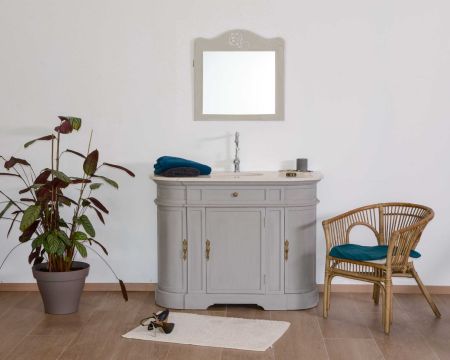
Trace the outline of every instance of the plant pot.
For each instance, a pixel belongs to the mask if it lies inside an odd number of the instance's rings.
[[[48,264],[44,263],[33,266],[32,270],[34,278],[36,279],[44,305],[45,312],[51,314],[70,314],[78,311],[79,303],[84,286],[86,278],[89,272],[89,264],[82,262],[73,261],[72,266],[74,270],[66,272],[47,272]]]

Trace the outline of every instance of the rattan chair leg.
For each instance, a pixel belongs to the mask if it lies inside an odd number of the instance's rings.
[[[324,285],[323,304],[323,317],[326,318],[328,317],[329,302],[330,296],[329,298],[330,286],[330,276],[328,270],[325,271]]]
[[[327,295],[328,297],[327,301],[328,311],[329,311],[331,304],[330,297],[331,299],[331,283],[334,276],[332,275],[330,275],[328,281],[328,291]]]
[[[386,303],[385,289],[383,286],[382,291],[383,289],[381,296],[382,294],[382,326],[384,330],[385,325],[385,321]]]
[[[392,303],[392,284],[391,280],[386,280],[385,287],[385,300],[384,304],[385,308],[383,313],[384,317],[384,331],[386,334],[390,334]]]
[[[373,292],[372,297],[374,301],[374,302],[377,306],[379,303],[380,290],[380,286],[378,284],[374,284],[373,287]]]
[[[422,282],[418,274],[415,270],[416,269],[412,268],[411,273],[416,281],[422,293],[426,299],[432,310],[437,318],[441,318],[441,314],[428,291]]]

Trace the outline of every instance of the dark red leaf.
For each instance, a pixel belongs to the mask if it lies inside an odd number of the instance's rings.
[[[102,214],[99,210],[94,207],[91,206],[91,207],[96,213],[98,217],[103,224],[105,224],[104,218]]]
[[[104,165],[115,168],[125,171],[127,174],[133,177],[135,177],[135,174],[133,172],[126,168],[118,165],[107,163],[103,163],[103,165]]]
[[[0,175],[12,176],[19,177],[21,177],[19,175],[11,173],[0,173]]]
[[[105,213],[107,213],[108,215],[109,211],[106,208],[100,201],[93,197],[89,197],[88,200],[89,200],[99,209]]]
[[[94,174],[97,168],[99,154],[98,150],[94,150],[89,154],[88,155],[85,160],[83,165],[83,169],[86,174],[86,175],[91,176]]]
[[[49,140],[55,139],[55,136],[53,135],[48,135],[30,141],[24,144],[25,149],[26,148],[32,144],[37,141],[44,140],[48,141]]]
[[[6,161],[4,165],[5,168],[9,170],[9,169],[13,167],[17,164],[21,164],[26,166],[30,166],[30,165],[26,160],[13,157],[11,157],[10,160]]]
[[[71,184],[80,184],[80,183],[82,184],[91,183],[91,180],[87,179],[77,178],[75,178],[71,180]]]
[[[31,190],[32,187],[30,187],[32,186],[28,187],[19,191],[18,193],[21,194],[23,194]]]
[[[60,179],[55,177],[50,183],[52,187],[57,188],[65,188],[70,184],[63,181]]]
[[[23,243],[31,239],[32,236],[35,232],[38,226],[39,226],[40,220],[37,220],[25,230],[19,238],[19,241]]]
[[[46,169],[40,173],[37,177],[34,182],[34,184],[45,184],[49,177],[51,173],[51,171],[50,169]]]
[[[124,283],[120,278],[119,280],[120,287],[121,289],[122,295],[125,301],[128,301],[128,296],[126,288]]]
[[[33,265],[41,264],[44,260],[44,257],[40,256],[36,258]]]
[[[74,154],[79,156],[80,157],[84,158],[85,160],[86,156],[76,151],[70,149],[66,149],[66,151]]]
[[[92,238],[87,239],[91,242],[93,242],[97,244],[103,251],[106,255],[108,255],[108,251],[106,249],[101,243],[96,240]]]
[[[34,250],[29,254],[28,261],[30,265],[37,256],[38,258],[39,253],[39,250],[37,249]]]
[[[68,134],[72,132],[73,130],[73,128],[69,120],[63,120],[59,126],[55,127],[55,129],[54,130],[62,134]]]
[[[36,196],[38,201],[45,202],[50,201],[52,196],[52,192],[49,188],[49,185],[45,185],[41,187],[36,191]]]

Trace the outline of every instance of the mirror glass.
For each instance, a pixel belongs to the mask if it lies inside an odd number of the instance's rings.
[[[246,30],[230,30],[214,38],[197,38],[194,42],[194,120],[284,120],[284,40],[280,38],[266,38]]]
[[[275,114],[275,51],[203,51],[203,114],[226,114],[230,115],[249,114]]]

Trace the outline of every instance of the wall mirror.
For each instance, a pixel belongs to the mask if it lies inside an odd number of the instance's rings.
[[[195,120],[284,120],[284,41],[280,38],[265,39],[252,32],[244,30],[231,30],[211,39],[199,38],[194,41],[194,79],[195,100],[194,112]]]

